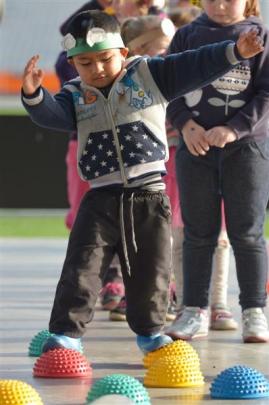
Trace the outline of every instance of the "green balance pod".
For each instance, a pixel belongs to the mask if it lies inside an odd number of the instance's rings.
[[[97,381],[92,387],[88,394],[86,403],[89,404],[101,397],[107,395],[115,394],[124,396],[132,400],[135,404],[144,405],[149,405],[151,404],[149,395],[147,391],[144,387],[138,380],[133,377],[127,375],[121,374],[113,374],[105,377]]]
[[[33,357],[37,357],[41,356],[42,352],[42,348],[43,344],[52,334],[47,330],[42,330],[36,335],[35,335],[30,343],[28,350],[28,355]]]

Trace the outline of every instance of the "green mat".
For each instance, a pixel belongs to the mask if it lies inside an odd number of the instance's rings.
[[[30,237],[28,238],[37,237],[47,237],[60,238],[67,237],[69,233],[64,223],[64,216],[49,216],[39,217],[16,216],[12,217],[6,216],[4,217],[0,217],[0,237]]]
[[[0,237],[48,237],[57,238],[68,237],[69,232],[65,226],[64,221],[64,215],[54,216],[48,216],[50,215],[42,216],[0,216]],[[269,215],[268,213],[265,225],[265,235],[268,240],[269,238]]]

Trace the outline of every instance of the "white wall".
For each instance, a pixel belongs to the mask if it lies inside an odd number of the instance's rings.
[[[40,66],[47,70],[53,70],[56,59],[58,54],[61,50],[61,36],[59,31],[59,27],[63,21],[84,4],[87,0],[5,0],[5,11],[0,26],[0,71],[8,71],[19,74],[21,73],[26,61],[33,55],[37,53],[41,55]]]

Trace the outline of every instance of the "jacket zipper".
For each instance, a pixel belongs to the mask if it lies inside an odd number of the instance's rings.
[[[128,181],[126,176],[125,173],[124,166],[121,153],[121,148],[118,137],[117,129],[115,125],[109,100],[110,99],[105,99],[106,105],[107,103],[107,107],[109,114],[109,116],[111,121],[111,125],[113,136],[115,142],[115,146],[119,162],[119,166],[122,180],[124,185],[128,185]]]

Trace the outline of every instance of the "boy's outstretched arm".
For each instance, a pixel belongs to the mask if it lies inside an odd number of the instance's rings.
[[[163,58],[152,58],[148,60],[148,66],[155,81],[165,98],[170,101],[196,89],[205,86],[223,75],[243,60],[254,56],[263,51],[263,46],[261,40],[256,31],[241,34],[236,44],[232,41],[227,41],[203,46],[195,50],[186,51],[178,54],[173,54]]]
[[[27,63],[24,70],[22,78],[22,103],[34,122],[40,126],[52,129],[62,130],[68,132],[76,130],[76,125],[74,108],[73,106],[71,93],[64,89],[53,98],[46,89],[41,87],[44,75],[43,71],[36,65],[39,59],[38,55],[31,58]]]

